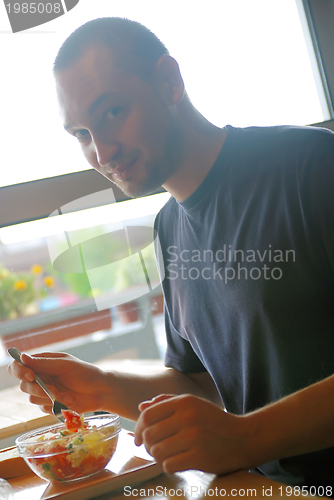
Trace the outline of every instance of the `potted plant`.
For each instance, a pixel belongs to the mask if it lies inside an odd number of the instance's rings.
[[[0,320],[14,319],[38,312],[37,299],[44,294],[42,289],[36,286],[36,280],[39,273],[35,272],[35,265],[32,269],[30,273],[23,271],[15,272],[0,266]],[[51,278],[48,276],[46,281],[45,286],[52,287]]]

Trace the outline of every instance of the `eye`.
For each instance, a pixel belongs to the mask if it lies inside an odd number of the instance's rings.
[[[118,115],[121,110],[121,106],[113,106],[113,107],[108,109],[105,113],[105,118],[110,119],[112,119]]]
[[[74,132],[73,131],[73,136],[77,138],[79,142],[82,142],[86,140],[89,136],[89,131],[85,129],[81,129]]]

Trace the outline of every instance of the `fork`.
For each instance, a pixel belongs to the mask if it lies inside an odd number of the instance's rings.
[[[51,400],[53,404],[52,411],[54,415],[59,421],[64,422],[64,417],[61,410],[68,410],[68,407],[58,401],[54,395],[39,376],[35,373],[35,380],[38,384],[45,392]],[[21,360],[21,354],[20,350],[14,347],[8,348],[8,352],[12,358],[13,358],[19,363],[25,367]]]

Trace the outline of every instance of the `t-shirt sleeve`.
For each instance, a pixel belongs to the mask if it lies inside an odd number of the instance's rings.
[[[165,357],[165,366],[167,367],[174,368],[183,373],[197,373],[206,372],[206,369],[192,348],[189,342],[181,337],[177,331],[173,327],[169,319],[167,311],[165,311],[165,324],[167,340],[167,347]]]
[[[168,367],[173,368],[183,373],[197,373],[206,372],[205,368],[200,360],[193,350],[189,342],[180,336],[170,320],[167,308],[165,307],[164,315],[165,317],[165,328],[167,340],[167,347],[165,357],[165,366]],[[166,240],[164,233],[163,212],[165,215],[165,219],[168,223],[164,222],[167,227],[170,223],[169,216],[169,212],[173,207],[173,203],[176,204],[172,197],[157,215],[154,224],[154,228],[159,236],[159,244],[166,245]],[[164,275],[163,269],[164,263],[162,253],[157,252],[158,244],[155,248],[158,268],[159,268],[160,278],[163,279]]]

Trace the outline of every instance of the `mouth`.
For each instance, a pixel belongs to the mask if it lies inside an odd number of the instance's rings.
[[[131,176],[132,169],[134,165],[137,160],[137,158],[135,158],[135,159],[128,163],[124,165],[120,165],[116,168],[111,170],[110,172],[115,179],[120,180],[124,180]]]

